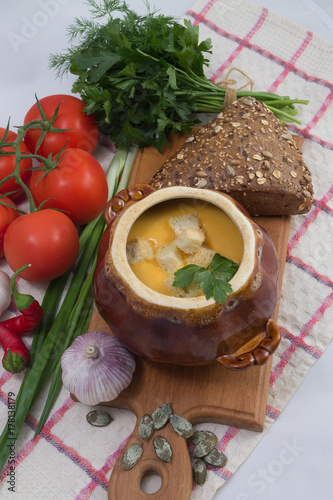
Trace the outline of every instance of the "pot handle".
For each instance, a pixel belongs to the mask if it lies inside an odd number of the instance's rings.
[[[103,212],[105,220],[108,226],[124,208],[130,204],[132,204],[144,198],[156,190],[148,184],[143,183],[141,184],[137,184],[129,188],[127,188],[121,191],[108,202],[105,207]]]
[[[255,365],[260,365],[264,364],[276,349],[280,342],[281,338],[281,334],[279,328],[272,319],[269,319],[265,326],[266,335],[262,340],[259,345],[254,348],[250,352],[244,353],[238,356],[230,355],[223,355],[218,357],[217,361],[227,368],[237,370],[245,369]]]

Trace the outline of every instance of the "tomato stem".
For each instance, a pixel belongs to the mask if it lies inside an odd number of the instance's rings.
[[[54,127],[53,124],[58,114],[60,103],[57,107],[52,117],[48,120],[43,110],[41,105],[36,96],[37,103],[39,111],[40,111],[41,119],[36,119],[29,122],[22,126],[18,127],[16,141],[9,142],[5,142],[9,129],[9,120],[4,134],[0,141],[0,156],[6,156],[15,155],[15,165],[13,173],[8,175],[0,181],[0,187],[7,181],[10,179],[15,178],[17,184],[24,192],[27,196],[31,213],[36,211],[39,207],[36,207],[31,193],[28,187],[21,178],[20,173],[20,165],[22,160],[29,159],[35,159],[43,163],[47,171],[54,169],[58,165],[61,160],[61,154],[65,148],[66,144],[58,154],[57,154],[54,160],[45,157],[36,153],[48,132],[61,133],[70,129],[62,129]],[[28,129],[36,129],[41,130],[41,135],[36,147],[35,153],[25,153],[21,151],[21,144]],[[3,148],[12,148],[13,151],[3,150]]]

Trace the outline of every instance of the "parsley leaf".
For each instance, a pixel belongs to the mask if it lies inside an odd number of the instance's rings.
[[[123,0],[87,0],[92,19],[78,17],[67,29],[69,41],[67,51],[50,55],[50,65],[60,77],[69,72],[77,77],[72,88],[73,93],[78,93],[86,104],[85,113],[94,113],[101,132],[110,136],[117,148],[141,147],[153,145],[161,151],[169,132],[178,132],[188,133],[198,121],[195,117],[199,113],[219,113],[223,106],[225,89],[206,78],[204,70],[209,61],[205,54],[212,54],[212,46],[210,38],[199,42],[199,26],[186,19],[182,25],[172,17],[151,10],[147,2],[147,14],[142,16],[133,11]],[[296,121],[294,103],[308,103],[304,101],[281,98],[275,94],[264,92],[252,92],[251,95],[271,106],[272,111],[286,121]],[[246,91],[239,91],[238,96],[248,95]],[[121,17],[115,17],[116,12]]]
[[[174,275],[174,279],[173,286],[183,288],[185,287],[188,288],[194,279],[197,274],[200,270],[205,270],[205,268],[193,264],[189,264],[178,270]]]
[[[232,288],[229,282],[235,274],[239,268],[238,264],[216,253],[207,268],[192,264],[187,265],[177,271],[174,275],[173,287],[188,288],[192,282],[199,285],[205,295],[207,300],[213,297],[217,303],[224,303],[229,293],[232,293]]]

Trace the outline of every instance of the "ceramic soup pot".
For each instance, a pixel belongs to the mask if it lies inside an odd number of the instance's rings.
[[[122,191],[106,205],[104,212],[107,227],[100,243],[97,263],[93,280],[93,286],[97,309],[119,341],[131,351],[152,361],[194,366],[218,362],[228,368],[238,370],[265,363],[280,342],[280,331],[272,319],[278,300],[279,263],[274,245],[268,234],[251,219],[243,207],[228,196],[216,191],[176,186],[155,191],[149,184],[139,184],[130,189]],[[203,295],[192,297],[168,296],[149,287],[134,273],[128,261],[126,249],[129,235],[134,223],[149,210],[158,208],[161,204],[171,200],[182,206],[189,200],[197,206],[200,215],[200,206],[211,205],[217,207],[230,219],[240,234],[243,245],[242,255],[237,272],[230,281],[232,289],[224,303],[218,303],[212,298],[208,299]],[[217,233],[221,230],[219,226],[213,228]]]

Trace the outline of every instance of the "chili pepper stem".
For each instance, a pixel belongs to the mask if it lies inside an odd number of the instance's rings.
[[[16,287],[16,283],[15,282],[20,273],[31,266],[31,264],[27,264],[18,269],[12,276],[10,281],[10,285],[15,302],[17,308],[21,311],[28,309],[29,307],[35,299],[30,295],[26,294],[19,293]]]

